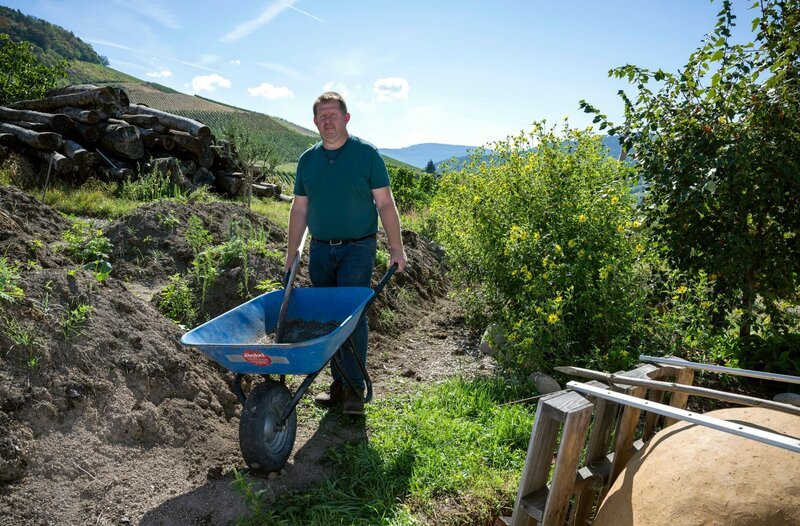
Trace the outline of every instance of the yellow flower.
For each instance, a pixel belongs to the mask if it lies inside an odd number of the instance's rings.
[[[584,214],[580,214],[578,218],[579,222],[583,223],[584,222],[587,220],[587,216]]]
[[[481,201],[481,197],[477,195],[476,194],[473,198],[473,200],[476,204],[477,203]]]
[[[554,303],[557,305],[559,305],[562,303],[563,299],[564,298],[560,295],[559,295],[554,299]]]
[[[554,313],[552,313],[548,316],[547,320],[547,324],[554,324],[558,322],[559,318],[558,314]]]
[[[534,240],[537,241],[541,238],[541,234],[539,232],[535,232],[534,235]]]
[[[685,286],[680,286],[676,291],[677,294],[683,294],[687,292],[688,290],[689,289]]]
[[[613,196],[611,199],[611,203],[614,204],[616,204],[619,200],[620,199],[616,196]]]
[[[640,243],[638,243],[635,248],[635,249],[637,253],[641,253],[644,252],[644,246]]]
[[[625,228],[624,225],[621,224],[617,226],[617,232],[621,234],[625,232]]]
[[[555,244],[554,248],[557,253],[562,254],[563,252],[561,247],[559,244]]]
[[[639,228],[641,225],[642,224],[638,221],[633,221],[632,225],[634,229],[635,228]]]
[[[572,248],[577,245],[575,240],[569,240],[568,243],[568,247]]]

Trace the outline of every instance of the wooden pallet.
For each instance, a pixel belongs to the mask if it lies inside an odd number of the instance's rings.
[[[632,456],[653,436],[659,427],[666,427],[674,423],[675,419],[662,419],[660,415],[648,412],[642,422],[640,408],[593,396],[583,396],[573,391],[562,391],[543,398],[538,406],[512,517],[500,517],[495,521],[496,526],[563,525],[583,526],[589,523],[597,503],[606,493]],[[673,378],[676,383],[692,384],[694,371],[687,368],[645,364],[619,375],[637,378],[660,379]],[[662,402],[666,393],[637,386],[617,384],[611,387],[617,392],[655,402]],[[684,408],[688,400],[688,394],[671,392],[670,407]],[[587,384],[600,388],[609,389],[606,384],[594,381]],[[643,423],[642,439],[635,440],[636,430]],[[554,462],[553,474],[548,477]],[[562,438],[557,445],[559,432]],[[590,421],[592,426],[587,438]]]

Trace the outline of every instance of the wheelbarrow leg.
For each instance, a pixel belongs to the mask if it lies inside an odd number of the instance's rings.
[[[278,426],[282,426],[287,420],[295,409],[299,401],[313,382],[321,370],[320,370],[307,376],[306,377],[298,388],[278,421]]]
[[[367,403],[371,401],[373,394],[372,382],[364,364],[356,352],[350,337],[348,338],[339,350],[334,354],[332,362],[350,388],[355,391],[356,389],[341,363],[341,357],[339,353],[344,352],[343,350],[346,346],[347,349],[353,356],[364,378],[366,393],[365,397],[363,401]]]
[[[239,373],[235,375],[235,376],[232,382],[231,387],[233,391],[240,403],[244,406],[246,402],[246,398],[244,394],[242,389],[241,384],[244,374]]]

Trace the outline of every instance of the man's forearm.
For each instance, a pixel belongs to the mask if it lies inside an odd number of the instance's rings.
[[[285,270],[289,270],[293,262],[296,253],[299,248],[302,238],[307,226],[307,218],[305,213],[293,207],[290,212],[288,234],[288,241],[287,252],[285,262]]]
[[[398,213],[394,202],[389,202],[384,204],[378,211],[380,216],[382,225],[386,234],[390,249],[399,250],[403,250],[403,244],[401,232],[401,227]]]

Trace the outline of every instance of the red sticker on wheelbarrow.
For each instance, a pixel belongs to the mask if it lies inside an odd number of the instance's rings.
[[[261,352],[252,350],[248,350],[243,352],[242,356],[246,362],[258,366],[267,366],[272,363],[272,359],[267,355]]]

